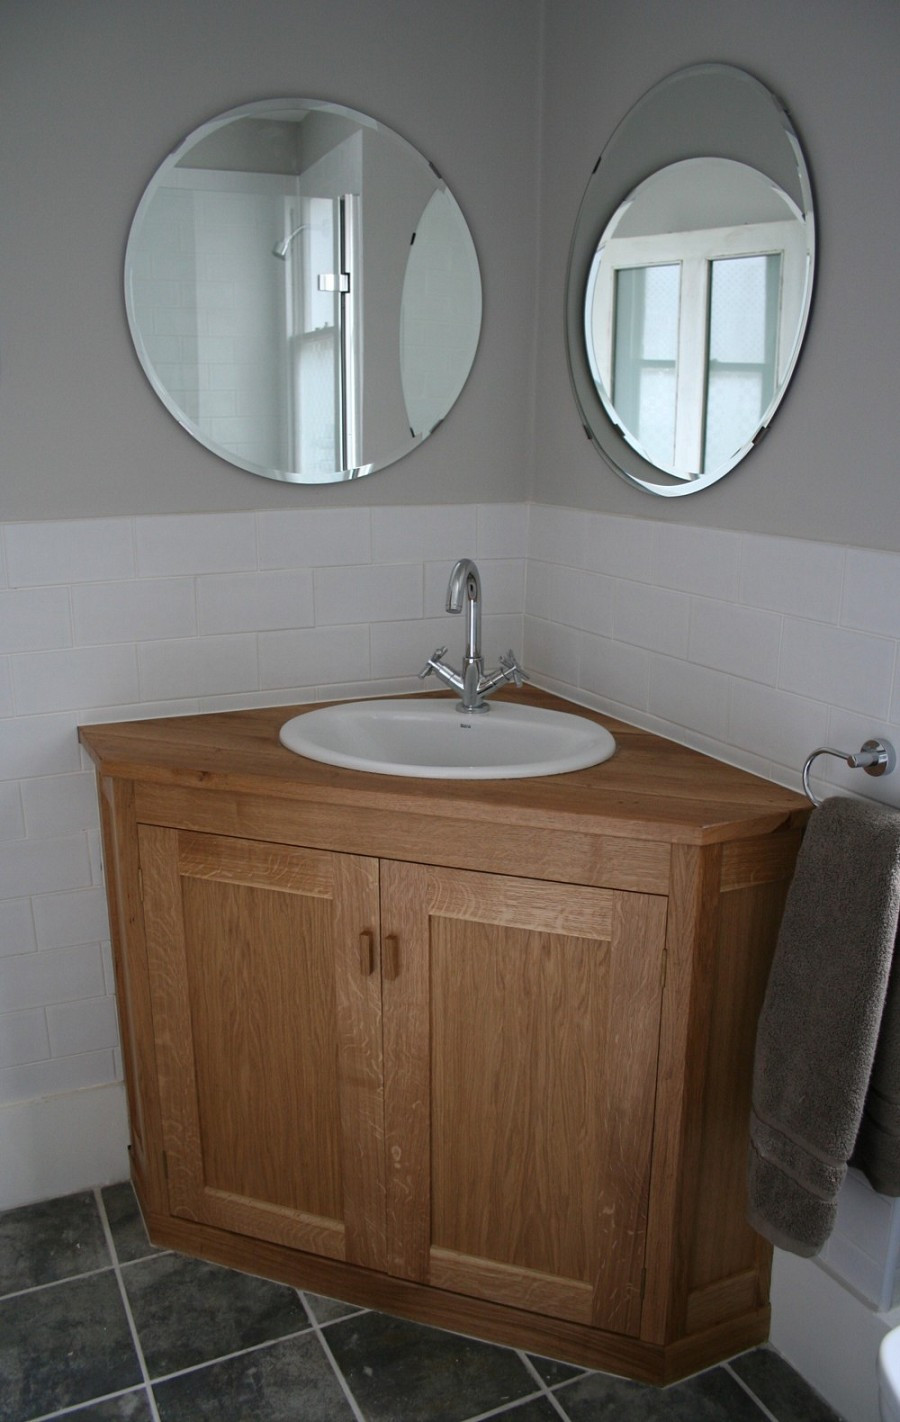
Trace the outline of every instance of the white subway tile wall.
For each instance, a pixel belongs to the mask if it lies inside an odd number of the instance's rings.
[[[525,662],[538,681],[574,698],[798,789],[803,761],[815,747],[825,744],[855,750],[870,736],[884,735],[900,747],[900,555],[785,538],[737,533],[544,506],[531,507],[525,614]],[[811,784],[820,795],[838,789],[900,805],[900,772],[881,780],[862,776],[834,758],[818,759]],[[602,574],[602,590],[583,593],[593,612],[588,618],[576,592],[584,569]]]
[[[77,741],[77,724],[419,689],[416,673],[435,646],[447,644],[458,661],[463,623],[443,610],[449,569],[456,556],[477,557],[484,587],[484,653],[491,662],[511,645],[538,684],[799,789],[803,759],[819,744],[856,747],[878,733],[900,744],[900,555],[521,503],[506,505],[335,509],[0,524],[0,1104],[116,1082],[121,1076],[93,772]],[[887,1233],[898,1231],[891,1212],[869,1212],[856,1185],[833,1241],[831,1265],[874,1296]],[[820,794],[838,788],[900,804],[900,774],[876,781],[822,757],[813,784]]]
[[[871,736],[885,736],[900,750],[900,555],[805,541],[719,531],[549,507],[531,508],[525,608],[525,663],[537,681],[564,694],[799,790],[802,765],[812,750],[823,744],[855,751]],[[882,1311],[900,1305],[900,1201],[885,1199],[851,1170],[841,1193],[836,1226],[821,1257],[826,1270]],[[860,794],[900,807],[900,771],[879,780],[851,770],[836,758],[822,757],[816,763],[812,789],[821,796],[838,791]],[[582,580],[585,569],[602,576],[600,593]]]
[[[347,509],[79,520],[0,525],[0,1105],[117,1081],[121,1075],[93,769],[77,743],[78,724],[420,689],[416,674],[435,645],[447,642],[458,661],[464,620],[447,616],[444,606],[449,569],[457,556],[478,557],[485,592],[484,644],[487,657],[522,645],[529,508],[519,505]]]

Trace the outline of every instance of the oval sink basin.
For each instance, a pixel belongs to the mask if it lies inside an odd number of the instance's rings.
[[[459,711],[454,700],[359,700],[326,707],[294,717],[281,726],[280,740],[289,750],[317,761],[368,772],[411,777],[467,779],[519,778],[552,775],[580,769],[609,759],[616,747],[611,733],[585,717],[517,703],[495,702],[488,712],[471,715]]]

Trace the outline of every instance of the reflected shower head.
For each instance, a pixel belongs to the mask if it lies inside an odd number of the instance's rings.
[[[293,241],[299,233],[310,228],[313,224],[301,224],[286,236],[281,242],[277,243],[273,249],[273,254],[281,260],[286,260],[288,252]]]

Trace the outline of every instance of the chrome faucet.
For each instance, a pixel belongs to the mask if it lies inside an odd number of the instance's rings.
[[[433,673],[446,685],[460,694],[458,709],[466,713],[487,712],[490,708],[486,699],[499,685],[512,681],[518,687],[528,678],[517,662],[512,650],[500,657],[498,669],[485,675],[481,646],[481,582],[476,564],[468,558],[457,560],[451,572],[446,599],[447,613],[462,613],[464,598],[466,610],[466,645],[460,674],[442,660],[447,650],[446,646],[437,648],[418,675],[423,680]]]

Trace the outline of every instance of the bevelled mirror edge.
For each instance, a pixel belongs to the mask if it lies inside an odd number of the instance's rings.
[[[482,279],[473,237],[458,202],[433,164],[396,131],[368,115],[329,100],[278,97],[253,101],[215,115],[182,139],[160,163],[139,200],[127,237],[124,266],[125,313],[138,363],[157,397],[185,432],[228,465],[281,482],[320,484],[356,479],[401,460],[420,446],[446,418],[470,378],[481,337]],[[432,291],[438,295],[416,311],[410,302]]]
[[[807,332],[814,290],[816,230],[812,183],[801,143],[785,105],[753,75],[729,65],[709,63],[691,66],[667,76],[638,99],[612,132],[590,177],[581,202],[570,246],[565,295],[565,343],[571,386],[584,431],[605,463],[632,486],[663,496],[680,496],[707,488],[735,468],[764,436],[786,394]],[[806,254],[803,287],[796,300],[796,330],[789,350],[779,355],[780,382],[743,438],[737,439],[729,456],[709,471],[672,476],[639,452],[638,441],[626,437],[610,415],[595,382],[586,346],[586,293],[601,234],[625,198],[661,170],[690,158],[714,158],[732,161],[764,175],[801,216]]]

